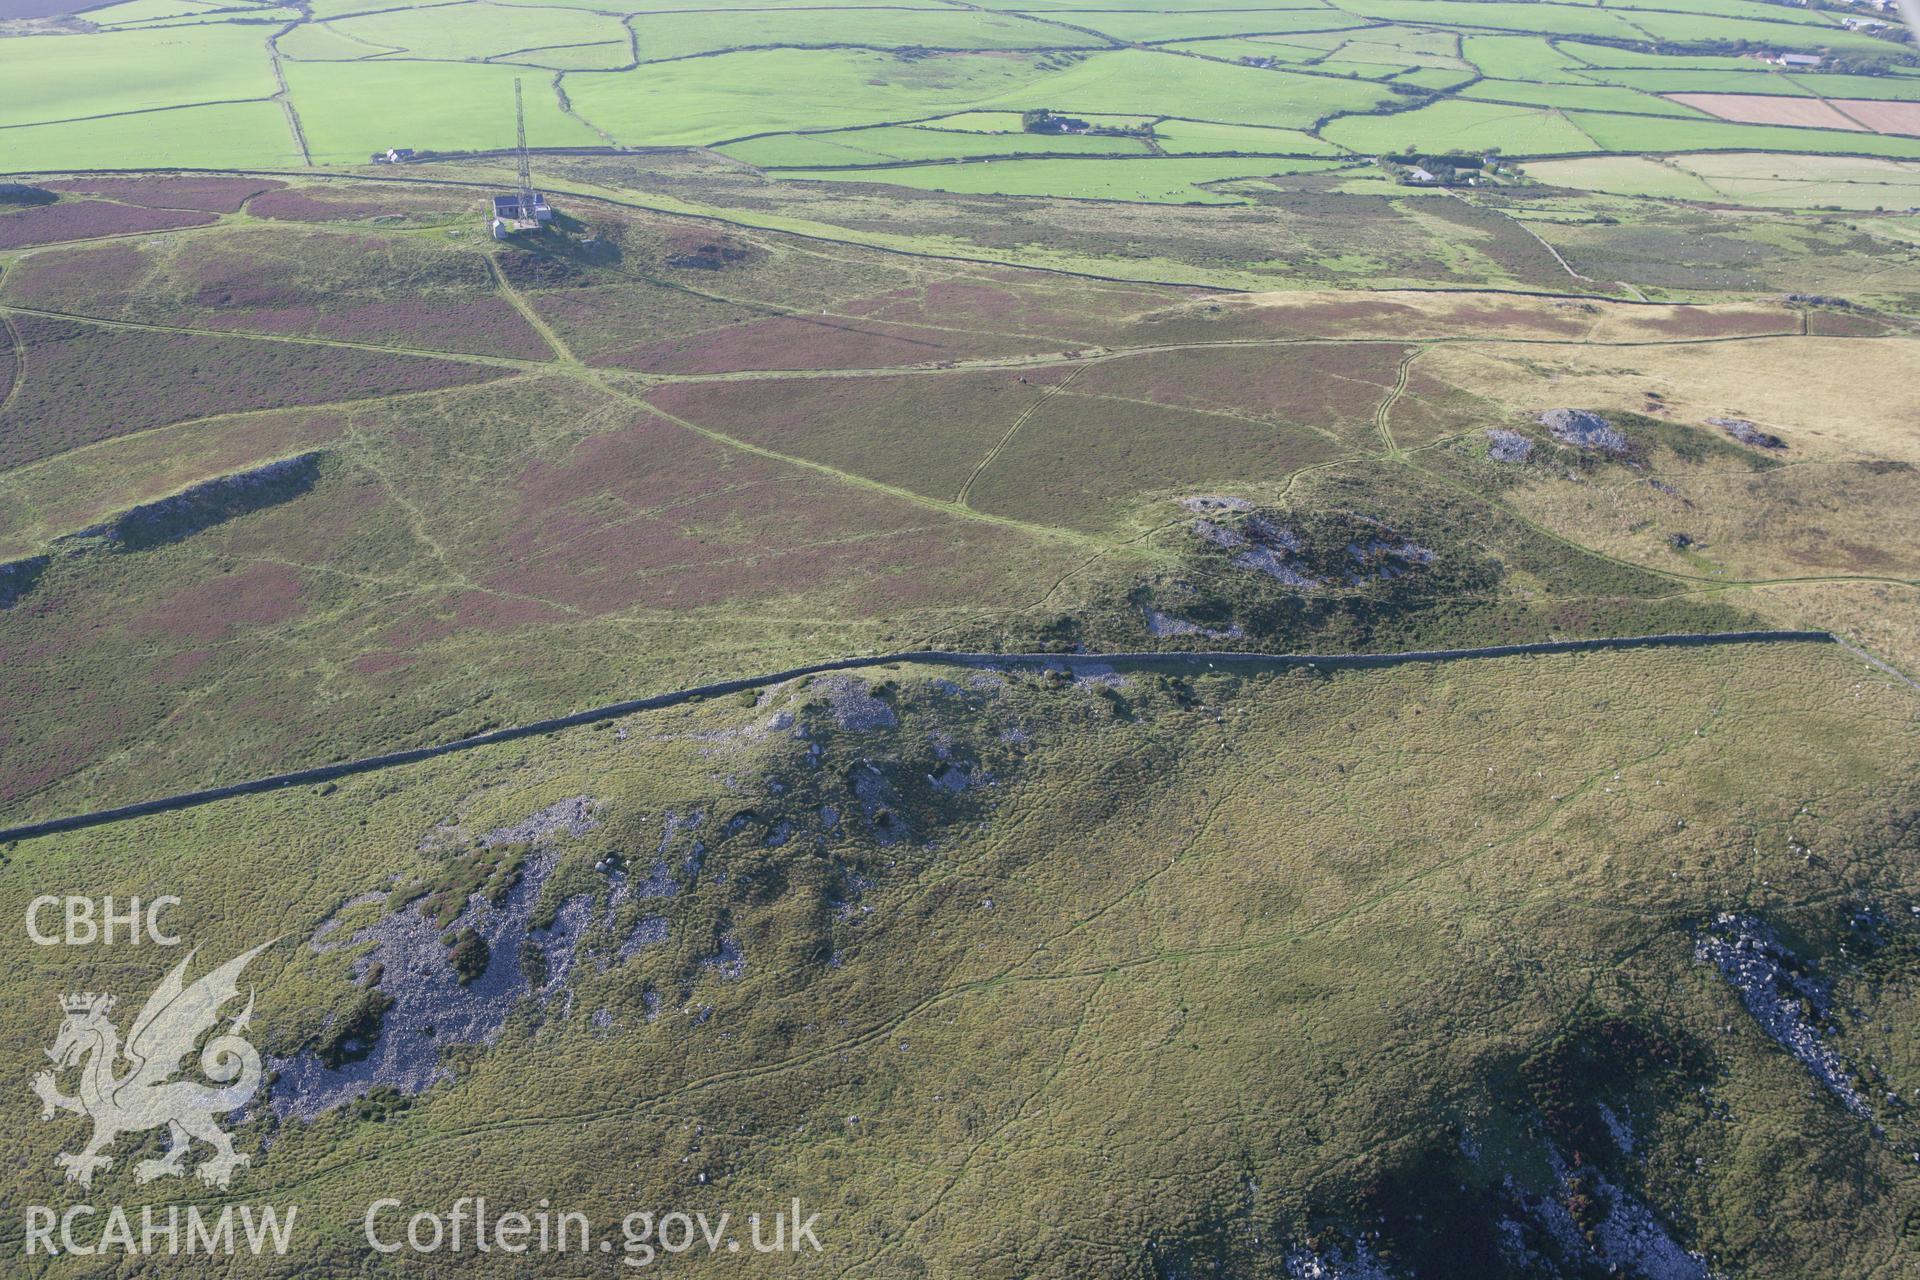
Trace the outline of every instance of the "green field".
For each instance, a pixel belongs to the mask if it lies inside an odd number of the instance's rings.
[[[722,153],[749,164],[770,168],[790,168],[828,164],[865,164],[1056,153],[1066,155],[1147,155],[1145,141],[1109,136],[976,133],[912,127],[881,127],[817,134],[789,134],[754,139],[724,146]]]
[[[1758,71],[1763,69],[1751,58],[1728,55],[1698,54],[1679,54],[1662,51],[1651,45],[1641,47],[1597,44],[1578,40],[1560,40],[1554,45],[1564,54],[1594,67],[1636,69],[1674,69],[1740,71]]]
[[[971,164],[945,164],[889,169],[882,175],[863,175],[858,171],[824,169],[783,171],[782,179],[839,182],[867,177],[898,186],[947,192],[1010,195],[1053,195],[1065,198],[1157,203],[1237,203],[1239,198],[1208,190],[1202,185],[1241,178],[1317,172],[1343,164],[1337,160],[1252,159],[1207,159],[1075,160],[1071,169],[1052,161],[1023,159]]]
[[[1710,154],[1669,156],[1659,161],[1627,156],[1537,162],[1526,166],[1529,174],[1543,182],[1627,196],[1649,196],[1706,201],[1726,201],[1774,208],[1907,209],[1920,203],[1920,166],[1897,161],[1856,158]]]
[[[686,57],[718,50],[756,46],[993,49],[1098,48],[1108,44],[1102,38],[1010,15],[902,10],[782,13],[777,10],[740,14],[718,24],[702,13],[640,15],[631,22],[643,62]]]
[[[1602,111],[1701,118],[1703,113],[1655,95],[1617,87],[1596,85],[1541,85],[1523,81],[1484,79],[1463,89],[1460,98],[1533,105],[1564,110]]]
[[[1536,31],[1551,35],[1590,36],[1629,39],[1642,35],[1627,18],[1612,10],[1602,11],[1594,6],[1553,3],[1547,0],[1517,6],[1495,0],[1351,0],[1341,8],[1366,17],[1403,24],[1432,23],[1481,30]]]
[[[176,19],[203,19],[232,7],[209,0],[126,0],[126,2],[91,10],[89,21],[107,28],[150,25]]]
[[[1169,154],[1219,152],[1240,152],[1297,155],[1329,155],[1338,153],[1338,147],[1311,134],[1290,130],[1175,119],[1162,121],[1154,126],[1155,145]]]
[[[120,169],[135,165],[215,168],[237,166],[275,169],[303,163],[280,106],[269,101],[232,104],[195,106],[34,126],[0,135],[8,167],[25,172],[70,170],[76,168]]]
[[[1497,148],[1517,154],[1541,155],[1606,149],[1559,111],[1452,99],[1387,117],[1351,116],[1339,118],[1321,130],[1328,140],[1363,154],[1417,148],[1439,151],[1470,151]]]
[[[1532,80],[1553,83],[1574,80],[1568,73],[1584,69],[1579,59],[1548,39],[1536,36],[1505,36],[1477,35],[1465,37],[1461,43],[1463,57],[1487,77]]]
[[[1659,119],[1579,112],[1568,117],[1606,150],[1674,152],[1705,149],[1803,151],[1828,150],[1838,153],[1901,158],[1920,157],[1920,138],[1837,131],[1673,119]]]
[[[174,106],[268,97],[274,88],[262,30],[245,26],[218,25],[157,31],[107,32],[78,39],[0,39],[0,74],[10,89],[0,107],[0,127],[160,110]],[[127,159],[134,163],[135,149],[129,145]]]
[[[1747,40],[1779,48],[1804,51],[1823,50],[1868,53],[1881,52],[1885,47],[1883,42],[1871,36],[1824,26],[1775,21],[1755,22],[1675,12],[1649,12],[1635,12],[1632,25],[1658,42],[1738,41]]]
[[[1823,75],[1796,75],[1779,77],[1808,92],[1827,98],[1847,98],[1901,100],[1913,101],[1915,90],[1914,80],[1898,76],[1870,76],[1827,74]]]
[[[285,74],[294,94],[318,104],[301,112],[302,126],[315,163],[342,165],[364,163],[370,153],[394,146],[411,146],[430,138],[440,147],[453,150],[483,150],[510,135],[514,122],[514,70],[508,67],[457,63],[375,63],[286,63]],[[534,93],[526,108],[526,128],[530,145],[548,147],[597,145],[601,140],[586,124],[563,114],[550,96]]]
[[[1248,8],[1223,12],[1105,13],[1075,15],[1074,23],[1117,39],[1140,44],[1247,35],[1271,35],[1353,29],[1362,25],[1362,19],[1333,9]]]
[[[568,78],[568,91],[577,112],[627,145],[718,142],[766,132],[914,119],[996,103],[1001,97],[1021,99],[1014,107],[1048,99],[1070,71],[1044,70],[1015,59],[936,58],[910,62],[876,52],[773,50],[647,66],[644,75],[585,75]]]
[[[1376,87],[1333,78],[1221,65],[1139,50],[1094,55],[1044,80],[1001,94],[998,104],[1020,109],[1037,104],[1068,112],[1165,114],[1237,123],[1291,127],[1305,126],[1338,111],[1366,111],[1381,104],[1388,96]]]
[[[622,23],[612,16],[559,7],[527,8],[487,3],[462,4],[458,22],[434,8],[397,9],[333,21],[323,29],[353,41],[413,58],[447,61],[479,61],[525,52],[529,62],[538,62],[537,52],[583,45],[610,44],[626,53],[627,33]],[[613,62],[620,66],[631,59],[623,56]]]
[[[1649,93],[1704,92],[1798,96],[1812,94],[1815,90],[1785,75],[1752,70],[1726,71],[1681,68],[1656,70],[1632,69],[1623,70],[1601,69],[1588,72],[1586,78],[1598,83],[1628,87]]]

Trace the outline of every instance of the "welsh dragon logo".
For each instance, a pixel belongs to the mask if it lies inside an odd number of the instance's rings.
[[[226,1188],[235,1169],[250,1163],[251,1156],[237,1152],[218,1122],[250,1101],[262,1078],[261,1058],[242,1034],[249,1024],[254,999],[199,1051],[199,1068],[214,1086],[175,1077],[204,1034],[216,1027],[222,1007],[237,998],[241,970],[270,943],[238,956],[186,987],[183,980],[193,951],[159,984],[134,1020],[124,1046],[109,1016],[116,1001],[109,994],[87,993],[61,997],[65,1020],[49,1055],[59,1072],[81,1069],[76,1094],[62,1094],[53,1071],[41,1071],[32,1082],[46,1120],[63,1111],[90,1117],[95,1126],[90,1140],[79,1154],[63,1152],[54,1158],[69,1180],[88,1187],[95,1173],[113,1163],[104,1153],[121,1135],[167,1126],[171,1143],[164,1157],[139,1161],[134,1170],[137,1183],[186,1173],[184,1163],[196,1138],[214,1151],[196,1166],[200,1178],[211,1186]]]

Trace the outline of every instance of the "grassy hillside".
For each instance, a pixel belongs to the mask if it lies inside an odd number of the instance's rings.
[[[98,179],[56,186],[60,200],[0,216],[27,241],[124,217],[187,220],[167,236],[31,246],[0,278],[0,309],[19,348],[0,443],[16,503],[0,511],[0,549],[21,574],[8,596],[4,689],[11,715],[3,803],[20,819],[423,742],[730,675],[903,647],[1389,649],[1814,620],[1767,593],[1777,582],[1902,583],[1920,576],[1905,502],[1915,453],[1906,424],[1886,405],[1833,415],[1861,361],[1894,371],[1912,359],[1912,339],[1890,314],[1746,303],[1683,307],[1417,294],[1236,297],[905,257],[577,202],[556,231],[504,248],[485,239],[465,194],[195,179],[167,184]],[[1625,443],[1613,451],[1558,441],[1538,420],[1555,408],[1604,412]],[[126,537],[148,506],[183,503],[163,538]],[[298,488],[254,488],[256,472],[307,458]],[[1489,460],[1499,438],[1533,451],[1525,461]],[[1780,445],[1742,443],[1729,420]],[[1203,500],[1235,502],[1223,524]]]
[[[942,1275],[1288,1274],[1289,1258],[1370,1255],[1396,1275],[1590,1274],[1658,1248],[1730,1276],[1895,1275],[1911,1200],[1911,1126],[1881,1093],[1912,1088],[1912,748],[1913,696],[1833,647],[1780,646],[1742,655],[1620,653],[1324,675],[907,669],[822,679],[382,775],[24,846],[12,854],[0,904],[17,915],[32,890],[182,894],[176,923],[216,958],[280,935],[256,966],[256,1035],[281,1072],[273,1100],[239,1129],[251,1200],[299,1200],[307,1271],[364,1257],[358,1218],[374,1196],[443,1207],[458,1193],[579,1208],[609,1231],[636,1207],[763,1211],[794,1196],[820,1215],[817,1270]],[[1835,991],[1834,1051],[1868,1078],[1881,1137],[1763,1034],[1695,942],[1727,911],[1763,922]],[[164,959],[47,960],[9,939],[14,959],[74,988],[155,981]],[[389,1000],[370,1056],[325,1066],[331,1032],[371,988]],[[17,1197],[74,1132],[14,1112]],[[27,1074],[57,1011],[33,1001],[7,1006],[9,1069]],[[487,978],[454,986],[431,920],[487,939]],[[420,1274],[491,1274],[514,1261],[415,1258]],[[418,1093],[421,1066],[443,1053],[453,1078]],[[1526,1241],[1536,1263],[1502,1262],[1501,1232]],[[1649,1234],[1630,1254],[1614,1229],[1631,1220]],[[423,927],[428,948],[408,961],[398,940]],[[236,862],[254,865],[244,896],[230,895]]]
[[[0,170],[0,320],[0,827],[90,814],[86,830],[0,842],[0,916],[49,894],[168,896],[195,974],[272,939],[244,975],[266,1086],[228,1125],[251,1166],[169,1179],[158,1131],[118,1141],[90,1187],[61,1179],[86,1122],[34,1108],[68,993],[110,991],[118,1031],[185,951],[46,946],[1,929],[0,1069],[24,1087],[1,1115],[9,1205],[299,1206],[295,1248],[217,1264],[233,1277],[672,1274],[1267,1280],[1900,1278],[1913,1248],[1920,772],[1920,434],[1904,389],[1920,378],[1920,69],[1899,40],[1842,26],[1846,12],[1743,0],[1524,4],[1458,0],[1286,0],[1267,10],[1139,0],[685,9],[536,3],[134,3],[0,21]],[[464,1196],[584,1213],[593,1236],[556,1255],[376,1253],[363,1236],[368,1204],[391,1197],[384,1237]],[[200,1273],[204,1257],[23,1255],[30,1217],[0,1214],[0,1272],[48,1277]],[[512,182],[515,81],[553,223],[496,240],[486,197]],[[352,769],[133,817],[102,808],[346,761]],[[1689,643],[1413,660],[1388,655],[1656,633]],[[746,1220],[802,1204],[821,1252],[758,1253]],[[679,1256],[656,1230],[674,1210],[733,1223]],[[911,649],[942,655],[775,682],[765,674]],[[1702,646],[1704,632],[1812,632]],[[1811,72],[1766,62],[1786,49],[1823,55]]]

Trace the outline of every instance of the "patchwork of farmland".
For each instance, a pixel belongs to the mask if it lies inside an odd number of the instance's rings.
[[[1052,196],[1113,202],[1247,203],[1236,182],[1348,167],[1355,182],[1373,181],[1381,154],[1499,154],[1485,181],[1511,180],[1530,158],[1733,151],[1920,159],[1920,69],[1899,25],[1851,12],[1745,0],[1629,0],[1604,6],[1476,0],[1329,0],[1223,10],[1184,0],[1116,9],[1088,3],[870,7],[784,4],[673,9],[475,0],[398,7],[341,0],[298,10],[247,0],[224,6],[130,0],[30,20],[0,37],[0,79],[23,90],[0,109],[0,170],[24,172],[153,164],[259,169],[350,168],[394,147],[444,157],[511,146],[516,81],[523,92],[529,144],[545,150],[713,149],[784,182],[876,183],[960,195]]]

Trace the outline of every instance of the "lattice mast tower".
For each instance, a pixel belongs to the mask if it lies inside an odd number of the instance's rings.
[[[522,85],[520,78],[516,77],[514,82],[516,119],[517,165],[518,188],[523,208],[530,212],[535,200],[531,183],[529,154],[526,137]]]

